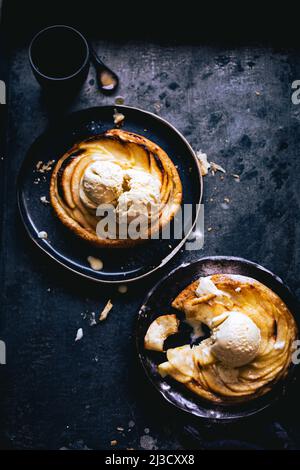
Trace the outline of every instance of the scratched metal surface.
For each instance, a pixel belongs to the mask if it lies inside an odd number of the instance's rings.
[[[26,150],[56,114],[114,102],[114,97],[103,97],[95,88],[93,67],[77,99],[67,109],[59,110],[59,103],[48,104],[42,99],[39,87],[32,76],[27,59],[27,41],[15,45],[10,54],[9,75],[9,115],[8,150],[0,164],[5,176],[1,258],[2,268],[0,337],[7,342],[7,366],[1,366],[1,447],[47,449],[73,448],[109,449],[111,440],[118,440],[117,448],[136,448],[155,447],[161,449],[206,448],[300,448],[300,429],[294,406],[299,387],[296,383],[288,402],[256,422],[235,426],[203,426],[188,416],[180,414],[162,401],[149,385],[137,361],[134,340],[136,315],[146,293],[165,271],[130,287],[126,295],[118,294],[115,287],[99,286],[80,279],[51,262],[35,248],[25,233],[19,219],[16,203],[16,177]],[[151,42],[140,40],[102,40],[95,38],[94,46],[122,79],[118,95],[124,96],[126,104],[156,112],[177,127],[195,148],[207,152],[209,159],[226,168],[226,174],[209,175],[204,180],[205,228],[205,248],[196,252],[181,251],[168,266],[167,270],[205,255],[231,255],[244,257],[262,264],[280,276],[300,296],[299,265],[299,230],[300,108],[291,103],[291,82],[300,76],[300,58],[295,51],[261,46],[230,47]],[[97,327],[89,327],[88,314],[100,311],[110,297],[115,305],[107,320]],[[75,333],[82,326],[84,334],[82,340],[74,344]],[[240,174],[240,182],[235,180],[231,174]]]

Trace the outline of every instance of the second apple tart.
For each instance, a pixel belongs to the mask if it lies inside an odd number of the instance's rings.
[[[190,324],[200,338],[199,344],[187,344],[165,350],[164,343],[168,336],[178,331],[178,323],[175,314],[159,316],[150,326],[144,339],[145,349],[166,352],[166,361],[158,365],[158,370],[162,377],[169,376],[181,383],[194,393],[205,399],[218,404],[227,404],[244,402],[267,393],[275,383],[285,377],[292,362],[292,357],[297,337],[297,327],[293,316],[283,301],[270,289],[256,280],[244,276],[225,274],[217,274],[207,277],[203,277],[186,287],[171,303],[174,308],[184,313],[186,322]],[[208,338],[201,338],[201,328],[204,324],[211,331]]]

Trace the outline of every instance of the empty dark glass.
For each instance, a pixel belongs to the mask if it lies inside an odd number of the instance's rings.
[[[56,25],[44,29],[37,34],[31,42],[29,49],[29,59],[34,75],[42,87],[51,91],[57,91],[70,92],[77,91],[86,79],[89,68],[89,47],[87,41],[81,33],[72,27],[63,25]]]

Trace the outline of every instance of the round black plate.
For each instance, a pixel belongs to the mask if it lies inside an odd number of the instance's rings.
[[[263,396],[243,404],[227,405],[215,405],[193,394],[183,386],[170,378],[162,378],[157,371],[157,365],[165,360],[165,354],[144,350],[144,338],[149,326],[156,317],[166,313],[179,313],[171,307],[171,303],[178,294],[186,287],[201,276],[207,276],[218,273],[226,273],[243,275],[256,279],[277,293],[295,315],[296,321],[297,302],[284,282],[272,273],[259,265],[241,258],[216,256],[204,258],[192,264],[184,264],[174,270],[160,281],[149,293],[140,310],[137,323],[137,346],[139,358],[149,379],[165,399],[176,407],[193,415],[210,421],[223,422],[249,417],[265,409],[285,394],[292,372],[295,368],[291,367],[289,376],[283,381],[274,386],[270,392]]]
[[[39,161],[57,160],[75,143],[93,135],[99,134],[114,127],[113,120],[114,106],[103,106],[80,111],[72,114],[49,129],[35,141],[29,150],[21,169],[18,182],[18,203],[23,222],[31,238],[44,252],[69,269],[85,277],[102,282],[127,282],[142,278],[166,264],[179,250],[189,234],[187,229],[180,239],[150,240],[132,249],[105,249],[95,248],[75,236],[57,219],[50,206],[43,205],[40,199],[44,195],[49,201],[49,184],[51,171],[41,174],[35,170]],[[201,202],[202,190],[202,181],[197,160],[191,147],[182,135],[172,126],[160,117],[148,112],[124,106],[116,106],[126,116],[123,129],[143,135],[156,143],[166,151],[177,167],[183,186],[183,204],[193,204],[193,214],[187,224],[190,230],[194,224],[197,216],[197,205]],[[95,271],[90,268],[86,258],[91,255],[100,258],[104,264],[103,270]],[[38,238],[39,231],[47,231],[48,239]]]

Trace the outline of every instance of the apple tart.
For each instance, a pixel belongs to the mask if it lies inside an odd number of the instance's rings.
[[[119,129],[113,129],[78,143],[59,159],[52,173],[50,187],[50,200],[56,214],[65,226],[81,238],[95,245],[103,247],[124,247],[131,246],[142,240],[150,238],[169,222],[170,222],[179,208],[182,200],[182,187],[180,178],[175,165],[163,149],[145,137]],[[103,221],[108,205],[115,220],[112,231],[99,231],[99,222]],[[142,227],[131,237],[128,227],[138,221]]]
[[[285,377],[291,364],[297,333],[297,327],[293,316],[283,301],[271,290],[256,280],[244,276],[224,274],[216,274],[212,276],[201,278],[188,286],[173,301],[172,306],[185,314],[185,321],[198,330],[201,325],[209,327],[210,335],[193,346],[187,344],[166,350],[166,361],[158,365],[158,371],[163,377],[170,376],[204,399],[221,404],[227,404],[249,400],[267,393],[276,382]],[[145,338],[145,349],[157,350],[163,351],[163,340],[178,330],[173,315],[165,315],[155,320],[149,328]]]

